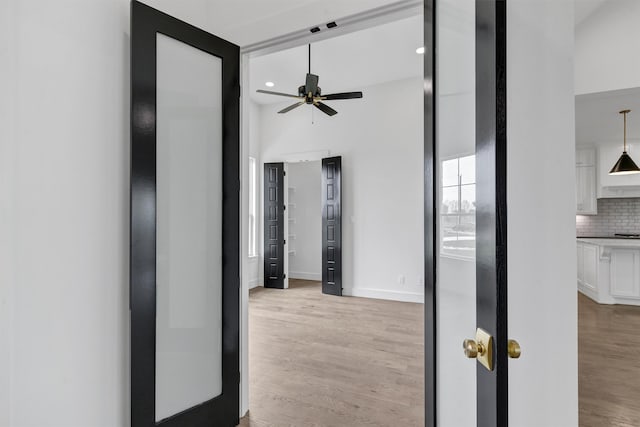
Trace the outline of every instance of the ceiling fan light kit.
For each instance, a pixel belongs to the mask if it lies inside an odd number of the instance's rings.
[[[623,150],[622,154],[609,173],[611,175],[627,175],[640,173],[640,169],[628,154],[627,151],[627,142],[626,121],[627,115],[631,110],[626,109],[619,112],[619,113],[624,115],[624,129]]]
[[[321,101],[334,100],[356,99],[364,97],[362,92],[347,92],[322,95],[321,89],[318,85],[319,80],[319,76],[311,73],[311,46],[309,43],[309,71],[306,75],[305,84],[299,87],[297,96],[285,93],[263,90],[257,90],[257,92],[267,94],[295,98],[299,101],[277,112],[280,114],[284,114],[302,105],[307,104],[312,105],[328,115],[334,117],[338,112],[326,104]]]

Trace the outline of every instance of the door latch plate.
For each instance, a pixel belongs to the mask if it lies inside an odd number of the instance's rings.
[[[484,349],[483,353],[478,353],[477,357],[477,361],[487,368],[489,371],[493,371],[493,337],[486,331],[480,328],[477,328],[476,333],[476,342],[480,348]]]

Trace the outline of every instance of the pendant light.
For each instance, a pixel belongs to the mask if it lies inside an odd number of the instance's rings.
[[[608,174],[613,175],[626,175],[640,173],[640,169],[627,153],[627,148],[626,139],[627,135],[626,128],[626,123],[627,115],[631,110],[626,109],[619,112],[619,113],[624,115],[624,139],[623,152],[619,159]]]

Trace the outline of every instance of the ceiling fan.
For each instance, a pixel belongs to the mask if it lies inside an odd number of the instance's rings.
[[[306,75],[306,83],[298,88],[298,95],[294,95],[285,93],[265,90],[257,90],[258,93],[289,97],[298,99],[299,101],[279,111],[280,114],[286,113],[304,104],[309,104],[314,106],[331,117],[339,112],[320,101],[331,100],[338,100],[363,98],[362,92],[347,92],[322,95],[321,89],[318,85],[319,77],[318,75],[311,74],[311,46],[309,43],[309,71]]]

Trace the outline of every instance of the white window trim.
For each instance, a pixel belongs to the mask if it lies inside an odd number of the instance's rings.
[[[249,192],[248,227],[248,259],[254,259],[258,257],[258,223],[258,173],[257,160],[253,157],[249,157]]]

